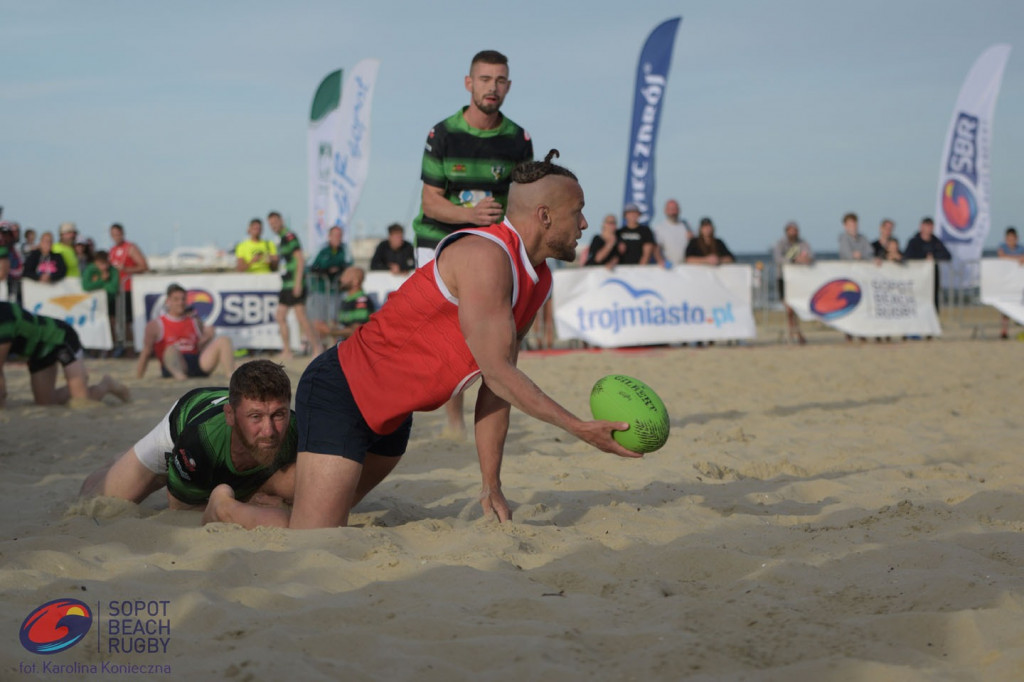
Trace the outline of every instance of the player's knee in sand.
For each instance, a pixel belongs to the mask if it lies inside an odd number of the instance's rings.
[[[173,377],[178,380],[185,380],[187,377],[187,364],[180,350],[175,345],[169,345],[165,350],[163,355],[162,364]]]

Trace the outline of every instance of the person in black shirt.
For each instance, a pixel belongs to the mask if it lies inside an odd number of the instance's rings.
[[[640,209],[636,204],[627,204],[624,210],[625,225],[617,230],[616,235],[618,242],[618,264],[627,265],[648,264],[654,259],[660,259],[660,253],[656,248],[656,241],[652,231],[648,225],[639,223]]]
[[[685,263],[690,264],[698,264],[717,265],[725,263],[733,263],[735,259],[724,242],[715,236],[715,228],[710,218],[705,217],[701,219],[698,235],[688,243],[685,255]]]
[[[370,263],[370,271],[389,271],[394,274],[403,274],[414,270],[416,266],[414,249],[412,244],[404,239],[404,229],[399,223],[393,223],[388,228],[388,238],[379,243]]]
[[[939,276],[938,261],[950,261],[953,257],[941,241],[934,236],[934,221],[929,217],[924,217],[920,224],[919,232],[909,240],[903,253],[904,260],[929,260],[934,262],[935,273],[933,293],[935,307],[937,312],[939,307]]]
[[[587,251],[587,255],[584,266],[604,266],[611,268],[618,263],[618,255],[616,250],[617,240],[617,221],[614,214],[607,214],[603,220],[601,233],[594,236]]]

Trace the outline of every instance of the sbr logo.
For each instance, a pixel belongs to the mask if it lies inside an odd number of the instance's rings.
[[[970,188],[964,183],[956,179],[949,179],[942,188],[942,210],[947,223],[956,230],[963,231],[969,230],[973,225],[978,213],[978,207],[976,199]]]
[[[36,654],[53,654],[69,648],[81,641],[91,628],[93,618],[91,608],[83,602],[72,599],[58,599],[42,605],[31,612],[24,621],[20,630],[20,642],[25,649]]]

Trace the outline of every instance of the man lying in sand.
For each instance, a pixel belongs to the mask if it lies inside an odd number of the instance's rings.
[[[203,521],[231,521],[249,528],[264,525],[304,528],[346,526],[351,508],[392,471],[406,450],[414,411],[437,409],[482,375],[475,411],[475,436],[483,482],[480,498],[484,513],[508,521],[512,512],[501,490],[500,471],[511,405],[534,417],[557,426],[600,449],[624,457],[640,457],[614,441],[611,431],[628,429],[627,422],[582,421],[542,392],[516,365],[520,344],[551,289],[551,274],[544,259],[574,260],[577,241],[588,224],[583,216],[584,194],[575,176],[568,170],[550,162],[554,149],[543,162],[524,162],[513,171],[504,223],[454,232],[438,244],[434,264],[419,269],[347,340],[316,358],[306,369],[295,392],[299,437],[294,508],[288,510],[239,503],[226,485],[212,492]]]
[[[232,375],[229,388],[199,388],[184,394],[155,428],[109,466],[91,474],[83,484],[80,494],[86,496],[99,495],[122,498],[138,503],[165,485],[171,509],[204,508],[213,488],[223,484],[239,498],[262,504],[278,504],[293,497],[296,450],[295,416],[289,409],[291,397],[290,381],[282,367],[268,360],[256,360],[241,365]]]
[[[125,402],[130,399],[130,389],[105,374],[99,383],[92,386],[88,386],[88,374],[83,358],[83,348],[75,330],[64,321],[49,317],[28,313],[15,303],[0,302],[0,409],[5,406],[7,394],[3,366],[12,353],[27,360],[34,402],[39,405],[65,404],[71,401],[101,401],[109,392]],[[67,385],[57,388],[57,362],[62,365]]]

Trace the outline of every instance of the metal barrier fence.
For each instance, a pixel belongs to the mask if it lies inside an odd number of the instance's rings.
[[[306,272],[306,287],[309,294],[307,298],[307,314],[310,320],[318,320],[330,323],[336,320],[342,298],[339,275],[332,277],[326,274]]]

